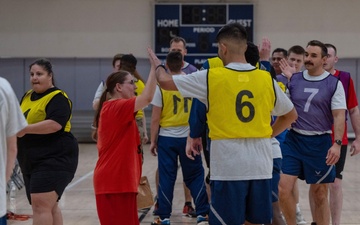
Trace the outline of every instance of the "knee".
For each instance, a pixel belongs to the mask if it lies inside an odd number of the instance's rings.
[[[337,178],[336,178],[333,184],[332,182],[329,186],[331,188],[329,188],[331,192],[334,191],[338,191],[342,189],[342,180]]]
[[[316,187],[312,188],[312,196],[316,204],[320,204],[324,201],[327,201],[328,191],[328,186],[326,185],[316,185]]]
[[[47,205],[42,203],[41,201],[32,200],[32,209],[34,214],[38,214],[47,212],[51,212],[52,211],[50,207],[47,207]]]
[[[279,198],[283,198],[282,199],[290,197],[292,194],[292,189],[290,187],[283,184],[282,185],[280,181],[278,188],[279,190]]]
[[[48,196],[41,194],[32,194],[31,197],[32,208],[34,213],[51,213],[53,209],[53,207],[56,202],[56,201],[53,202],[51,198],[51,201],[48,197]]]
[[[61,211],[57,203],[56,203],[52,209],[52,213],[55,214],[61,212]]]

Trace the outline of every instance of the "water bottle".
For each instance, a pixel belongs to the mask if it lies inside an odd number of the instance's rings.
[[[9,200],[9,210],[14,213],[16,213],[16,196],[17,188],[14,182],[15,181],[11,181],[10,183]]]

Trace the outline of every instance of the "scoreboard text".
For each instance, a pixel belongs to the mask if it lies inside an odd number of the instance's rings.
[[[248,34],[248,38],[251,42],[253,39],[253,4],[213,4],[209,5],[201,4],[155,4],[155,21],[154,25],[155,29],[155,53],[161,58],[165,58],[169,50],[169,43],[172,38],[176,36],[179,36],[185,39],[187,43],[187,54],[184,60],[198,66],[202,64],[206,59],[217,55],[217,50],[216,35],[221,27],[230,22],[237,22],[241,24],[246,28]]]

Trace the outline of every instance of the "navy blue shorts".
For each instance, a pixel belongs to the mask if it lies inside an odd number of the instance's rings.
[[[334,182],[335,176],[335,166],[330,166],[326,165],[326,157],[329,149],[332,145],[332,142],[330,134],[316,135],[303,135],[291,130],[287,134],[284,144],[282,146],[283,161],[282,162],[282,173],[290,175],[297,176],[301,179],[306,180],[306,183],[310,184],[329,183]]]
[[[272,219],[271,183],[271,179],[265,179],[261,180],[231,181],[225,181],[211,180],[210,184],[211,186],[211,201],[209,219],[209,224],[219,225],[222,224],[244,224],[245,220],[251,223],[258,224],[264,224],[271,223]]]
[[[0,217],[0,225],[6,225],[7,223],[7,215],[5,214],[4,216]]]

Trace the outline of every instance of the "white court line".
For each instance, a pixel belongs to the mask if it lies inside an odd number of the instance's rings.
[[[88,173],[79,179],[69,185],[65,188],[65,191],[70,189],[72,188],[83,181],[84,180],[88,178],[88,177],[93,175],[94,171],[92,171]]]

